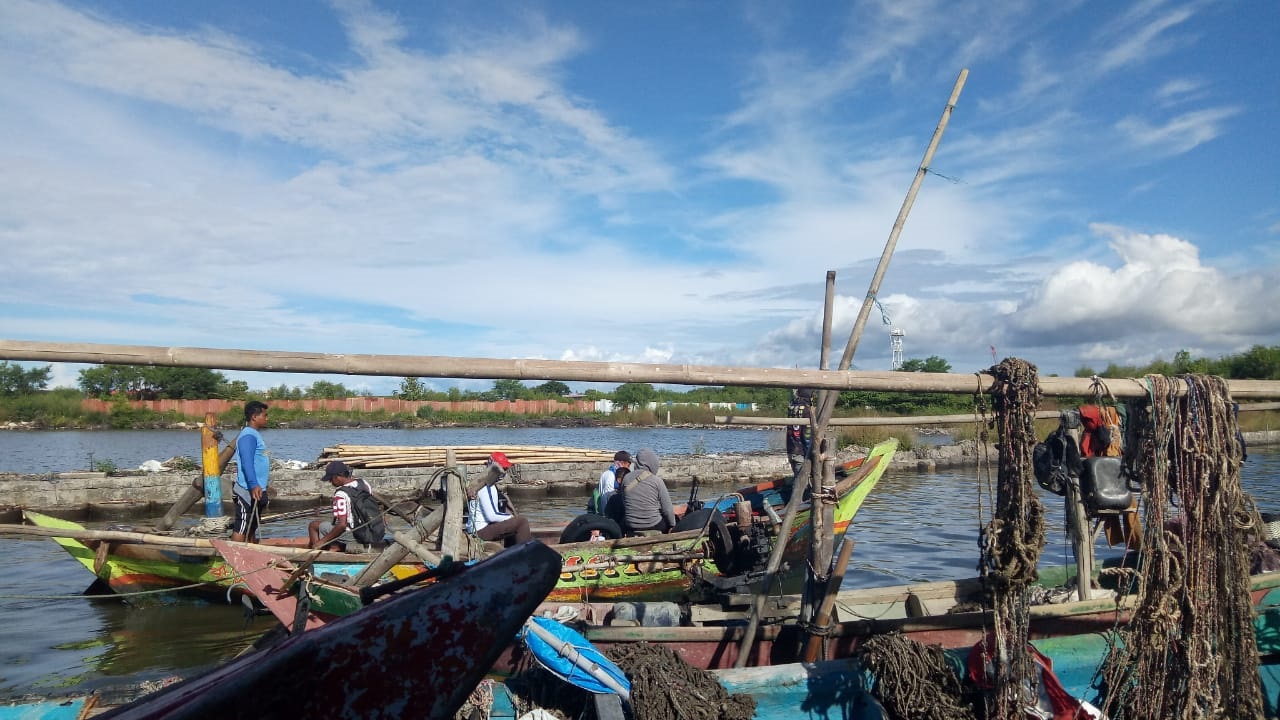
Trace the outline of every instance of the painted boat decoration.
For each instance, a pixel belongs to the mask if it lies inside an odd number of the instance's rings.
[[[119,720],[180,720],[202,718],[241,719],[311,717],[366,719],[414,717],[444,720],[453,716],[488,670],[499,651],[510,642],[555,583],[560,568],[558,555],[540,543],[528,542],[470,566],[456,564],[452,573],[427,586],[405,591],[311,632],[297,633],[272,648],[241,657],[206,674],[181,682],[99,716]]]
[[[645,537],[556,545],[566,567],[548,601],[648,601],[681,600],[695,603],[713,601],[727,592],[747,592],[760,576],[778,536],[778,517],[790,498],[791,478],[787,478],[740,489],[708,504],[706,508],[722,515],[724,524],[714,520],[707,528]],[[862,504],[887,469],[898,444],[894,438],[873,447],[866,455],[841,467],[846,477],[837,484],[834,532],[837,543],[842,538]],[[788,534],[784,560],[793,570],[783,583],[796,583],[802,576],[814,530],[808,501],[803,503]],[[744,501],[751,503],[752,518],[737,518],[735,506]]]
[[[147,541],[142,533],[99,533],[128,539],[120,541],[102,540],[81,540],[70,537],[52,537],[54,541],[115,592],[124,595],[178,590],[225,602],[228,592],[242,582],[238,574],[222,557],[209,540],[187,538],[183,544],[162,544]],[[375,557],[332,552],[316,553],[291,545],[274,546],[267,544],[253,546],[243,543],[237,544],[314,560],[314,573],[352,577]],[[77,523],[28,510],[23,513],[27,520],[38,527],[86,533],[85,528]],[[407,564],[398,571],[410,575],[425,568],[421,565]]]

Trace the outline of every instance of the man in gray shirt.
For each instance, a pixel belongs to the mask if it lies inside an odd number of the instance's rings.
[[[625,506],[625,531],[632,534],[640,531],[655,530],[665,533],[675,526],[676,521],[669,493],[664,481],[658,474],[659,464],[658,456],[651,448],[639,450],[635,457],[635,467],[623,482],[622,489]]]

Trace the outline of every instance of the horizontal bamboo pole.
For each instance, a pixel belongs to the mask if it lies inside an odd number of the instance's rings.
[[[10,524],[2,524],[0,528],[0,535],[12,535],[61,538],[69,538],[81,541],[104,541],[114,543],[131,543],[183,548],[216,552],[210,540],[202,538],[183,537],[124,531],[56,528]],[[366,556],[330,551],[320,551],[303,547],[261,544],[233,543],[288,559],[300,559],[332,563],[350,563],[359,562]]]
[[[303,353],[299,352],[28,341],[0,339],[0,360],[192,367],[228,370],[381,376],[575,381],[627,383],[636,382],[682,385],[728,385],[860,391],[968,393],[988,390],[994,379],[984,374],[914,373],[891,371],[830,371],[801,369],[600,362],[395,355]],[[1040,389],[1046,396],[1089,396],[1095,386],[1090,378],[1045,377],[1039,378]],[[1230,392],[1236,398],[1280,398],[1280,381],[1230,380]],[[1139,379],[1106,379],[1106,386],[1115,397],[1147,396],[1148,389]]]
[[[969,423],[975,421],[975,415],[971,413],[947,415],[902,417],[832,417],[828,424],[835,426],[856,426],[933,425]],[[714,420],[715,424],[757,426],[776,426],[809,425],[809,418],[796,418],[745,416],[715,416]],[[1280,401],[1270,403],[1241,403],[1239,408],[1240,412],[1280,410]],[[1059,418],[1060,410],[1043,410],[1036,412],[1035,417],[1039,419]]]

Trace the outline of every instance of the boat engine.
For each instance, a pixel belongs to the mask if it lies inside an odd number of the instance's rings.
[[[737,550],[737,561],[736,566],[753,571],[759,571],[765,568],[772,550],[772,534],[763,523],[753,523],[748,532],[739,539]]]

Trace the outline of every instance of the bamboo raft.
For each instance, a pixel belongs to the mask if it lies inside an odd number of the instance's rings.
[[[322,450],[317,462],[321,465],[334,460],[339,460],[354,468],[400,468],[445,466],[447,453],[452,453],[454,464],[483,465],[493,453],[501,452],[514,464],[526,464],[581,462],[607,463],[613,461],[614,451],[551,446],[503,446],[489,445],[455,446],[391,446],[340,444]]]

